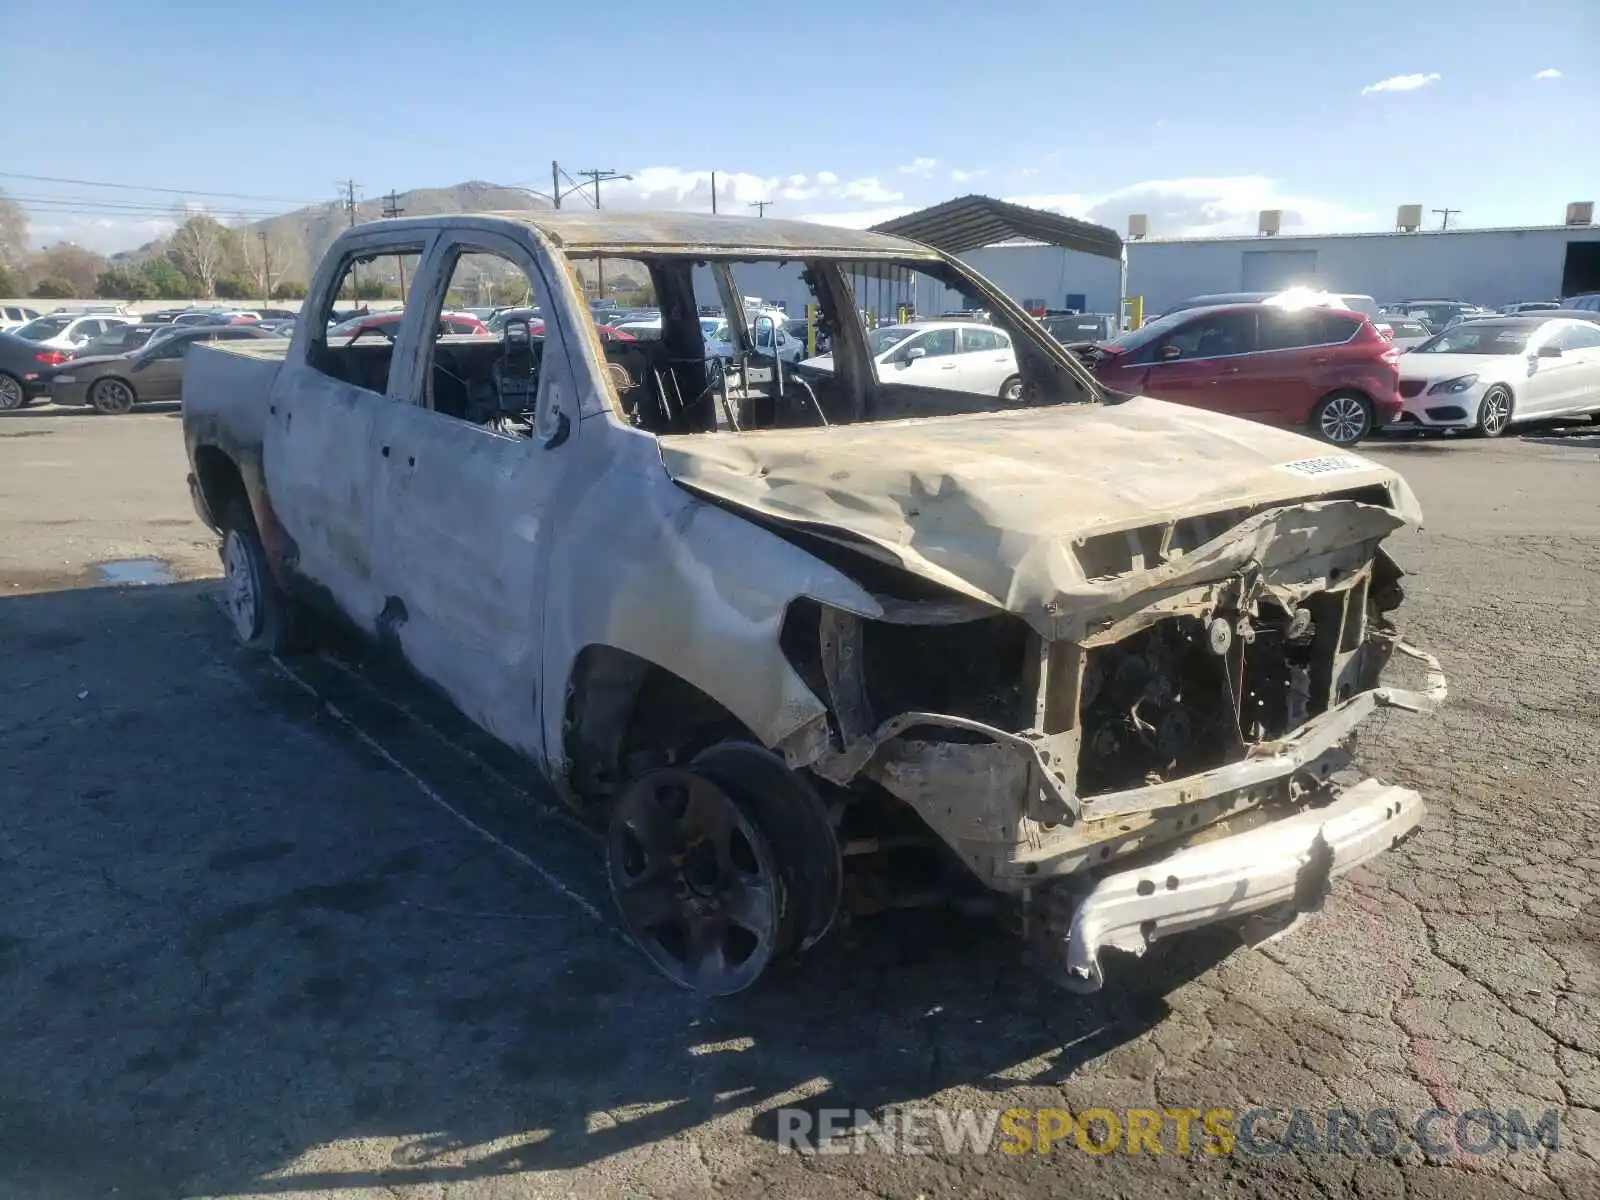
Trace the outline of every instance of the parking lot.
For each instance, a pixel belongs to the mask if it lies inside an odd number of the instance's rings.
[[[0,415],[0,791],[0,1194],[6,1197],[337,1196],[775,1196],[1286,1195],[1595,1197],[1600,1184],[1600,428],[1541,429],[1491,442],[1446,438],[1370,442],[1364,450],[1402,470],[1422,500],[1429,526],[1392,544],[1408,571],[1407,635],[1443,660],[1452,698],[1432,719],[1392,713],[1365,735],[1360,754],[1370,773],[1420,789],[1431,809],[1420,835],[1351,877],[1289,937],[1249,950],[1213,932],[1175,940],[1143,962],[1115,958],[1106,990],[1088,998],[1062,992],[1027,967],[1014,943],[975,919],[930,910],[863,920],[824,941],[796,971],[731,1001],[695,1000],[659,978],[613,926],[595,836],[553,808],[535,778],[423,692],[367,664],[353,646],[279,663],[238,650],[213,600],[216,556],[188,501],[179,421],[173,411],[107,418],[44,407]],[[865,1109],[1392,1108],[1406,1125],[1430,1109],[1560,1114],[1556,1152],[1341,1154],[1089,1154],[1066,1142],[1050,1153],[785,1155],[776,1144],[774,1109]]]

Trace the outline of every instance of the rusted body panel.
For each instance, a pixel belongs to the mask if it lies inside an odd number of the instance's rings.
[[[1269,829],[1337,791],[1349,733],[1381,705],[1424,710],[1444,696],[1436,662],[1425,692],[1388,690],[1377,677],[1401,641],[1391,621],[1400,577],[1379,544],[1422,515],[1406,483],[1384,466],[1283,431],[1142,398],[1108,404],[1081,370],[1036,331],[1015,333],[1024,374],[1079,387],[1089,403],[754,432],[652,433],[632,425],[570,260],[585,253],[810,261],[823,295],[842,294],[829,260],[952,264],[940,253],[899,239],[768,219],[567,212],[421,219],[364,225],[337,243],[314,281],[308,314],[337,289],[342,263],[404,243],[419,255],[412,299],[389,364],[386,395],[364,392],[315,367],[323,332],[306,320],[280,362],[264,347],[197,349],[185,373],[184,416],[198,509],[215,525],[230,498],[247,500],[276,575],[292,590],[317,593],[372,636],[389,641],[473,720],[535,761],[576,805],[606,800],[644,764],[681,763],[711,739],[757,741],[843,807],[882,798],[909,808],[990,890],[1025,899],[1054,878],[1104,878],[1097,924],[1074,936],[1075,970],[1105,945],[1133,948],[1124,917],[1178,929],[1227,912],[1187,893],[1167,907],[1124,903],[1115,865],[1144,862],[1247,819]],[[536,410],[516,435],[434,411],[429,307],[440,304],[456,251],[502,253],[540,288],[546,327]],[[1323,826],[1301,820],[1271,844],[1274,866],[1234,872],[1265,906],[1282,900],[1284,862],[1310,854]],[[1421,802],[1371,784],[1350,825],[1397,838],[1421,820]],[[1359,862],[1377,842],[1353,833],[1338,862]],[[668,744],[641,745],[653,703]],[[840,356],[863,350],[860,331],[839,331]],[[838,379],[858,392],[872,386],[842,360]],[[1210,849],[1203,862],[1223,879],[1230,851]],[[1021,311],[997,293],[987,300],[1004,317]],[[1272,839],[1237,843],[1248,856]]]

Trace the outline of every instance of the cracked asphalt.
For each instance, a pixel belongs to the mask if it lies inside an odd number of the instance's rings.
[[[0,1195],[18,1200],[95,1197],[1054,1196],[1058,1194],[1600,1198],[1600,436],[1584,427],[1483,442],[1423,440],[1373,444],[1371,454],[1401,467],[1422,499],[1429,527],[1392,545],[1408,579],[1407,633],[1444,661],[1452,698],[1432,719],[1391,713],[1364,730],[1359,758],[1370,774],[1420,788],[1430,809],[1420,835],[1352,876],[1289,936],[1252,949],[1214,932],[1174,940],[1142,961],[1113,959],[1108,989],[1088,999],[1056,991],[984,923],[938,912],[903,913],[856,923],[776,981],[734,1001],[696,1001],[658,979],[613,927],[593,836],[554,811],[522,765],[421,694],[350,654],[273,663],[235,649],[215,604],[210,537],[190,518],[177,421],[159,411],[108,421],[40,408],[0,417]],[[1559,1114],[1558,1151],[1424,1154],[1406,1138],[1393,1155],[1190,1153],[1088,1155],[1066,1142],[1047,1154],[780,1154],[775,1108],[868,1110],[1059,1108],[1393,1109],[1403,1130],[1431,1109]],[[100,587],[97,562],[158,557],[179,583]]]

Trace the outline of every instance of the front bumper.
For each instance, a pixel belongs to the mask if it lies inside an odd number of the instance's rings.
[[[57,377],[46,381],[48,385],[48,393],[52,403],[57,405],[81,407],[89,404],[88,396],[89,382],[81,378],[74,378],[69,381],[64,382]]]
[[[1140,867],[1102,877],[1075,910],[1066,946],[1068,985],[1083,992],[1096,990],[1104,982],[1099,953],[1108,947],[1140,955],[1157,938],[1268,909],[1312,910],[1319,907],[1332,880],[1399,843],[1419,826],[1426,810],[1417,791],[1368,779],[1346,791],[1331,804],[1284,817],[1250,831],[1188,847]]]
[[[1478,383],[1461,392],[1430,395],[1426,389],[1439,381],[1426,382],[1418,395],[1403,399],[1400,413],[1385,427],[1393,430],[1416,429],[1470,429],[1476,426],[1480,402],[1489,385]]]

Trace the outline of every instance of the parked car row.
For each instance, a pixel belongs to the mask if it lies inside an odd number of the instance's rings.
[[[1518,422],[1600,414],[1600,312],[1572,317],[1542,312],[1510,316],[1468,316],[1412,345],[1422,321],[1396,317],[1396,338],[1385,338],[1365,314],[1334,309],[1287,310],[1268,302],[1178,310],[1133,332],[1079,351],[1099,379],[1122,392],[1147,395],[1279,425],[1304,426],[1327,441],[1348,446],[1377,430],[1450,429],[1493,438]]]
[[[1180,305],[1136,331],[1089,341],[1073,333],[1099,330],[1100,318],[1055,314],[1056,328],[1036,317],[1109,387],[1278,425],[1303,428],[1334,444],[1351,445],[1381,429],[1459,430],[1493,438],[1520,421],[1600,413],[1600,296],[1594,308],[1486,316],[1454,301],[1405,301],[1413,315],[1378,314],[1331,306],[1350,295],[1299,290],[1259,300]],[[56,314],[35,320],[31,341],[18,333],[0,346],[0,408],[13,408],[42,396],[115,414],[143,401],[172,399],[182,355],[194,341],[282,335],[288,331],[266,314],[229,312],[223,325],[214,310],[185,310],[165,324],[108,314]],[[1009,335],[987,320],[962,320],[943,315],[867,330],[868,343],[879,380],[943,390],[994,395],[1009,403],[1023,403],[1020,375]],[[754,350],[819,373],[833,370],[828,346],[807,358],[808,322],[775,309],[756,312],[749,321]],[[544,323],[537,307],[494,309],[487,323],[471,310],[441,313],[440,335],[493,336],[511,319],[526,320],[534,337],[543,337]],[[663,318],[653,310],[594,309],[598,332],[605,342],[658,341]],[[328,328],[345,346],[369,335],[394,339],[404,314],[395,311],[358,314]],[[698,317],[707,359],[728,362],[736,350],[726,317],[707,313]],[[1446,325],[1430,333],[1429,319]]]

